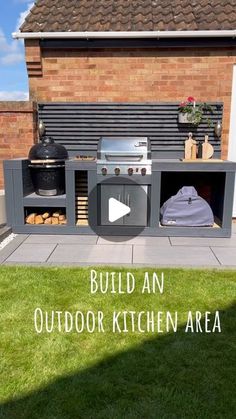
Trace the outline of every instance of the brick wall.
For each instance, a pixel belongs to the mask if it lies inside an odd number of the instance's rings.
[[[68,101],[89,102],[114,101],[118,102],[169,101],[181,101],[191,95],[202,101],[224,101],[223,134],[222,140],[223,146],[223,157],[227,157],[232,76],[232,68],[236,61],[236,48],[220,49],[166,49],[126,50],[44,50],[40,52],[38,41],[27,40],[26,45],[26,57],[30,83],[30,93],[31,99],[42,101]]]
[[[3,175],[2,160],[21,157],[27,157],[30,146],[34,143],[35,137],[35,119],[34,104],[31,102],[0,102],[0,188],[3,188],[4,184]]]

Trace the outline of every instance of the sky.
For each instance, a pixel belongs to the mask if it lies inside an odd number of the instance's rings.
[[[28,84],[26,67],[24,57],[24,45],[22,40],[12,40],[12,32],[16,32],[23,21],[25,16],[33,5],[33,0],[0,0],[0,100],[24,100],[28,99]]]

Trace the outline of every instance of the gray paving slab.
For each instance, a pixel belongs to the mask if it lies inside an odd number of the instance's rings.
[[[219,247],[212,247],[212,250],[215,255],[219,261],[221,265],[226,266],[235,266],[236,268],[236,246],[231,248]]]
[[[25,235],[21,234],[22,235],[17,235],[10,243],[1,250],[0,251],[0,264],[4,262],[19,246],[23,243],[28,236],[29,235]]]
[[[48,258],[57,245],[53,244],[34,244],[32,247],[32,244],[28,244],[22,243],[6,260],[6,262],[23,262],[27,263],[32,262],[46,262]]]
[[[166,248],[157,248],[153,246],[134,246],[133,257],[133,264],[144,264],[164,266],[201,266],[205,267],[214,266],[219,266],[219,262],[212,252],[210,248],[200,247],[190,247],[182,246]]]
[[[170,246],[170,241],[168,237],[155,237],[139,236],[135,237],[129,236],[115,236],[111,237],[103,236],[104,237],[99,237],[97,243],[100,244],[120,244],[129,245],[133,244],[138,245],[143,245],[150,246],[148,245],[163,246]]]
[[[98,237],[95,235],[39,235],[33,234],[35,235],[31,235],[26,239],[25,243],[30,244],[42,244],[44,243],[51,244],[96,244]]]
[[[236,247],[236,235],[232,235],[232,237],[230,238],[205,238],[197,237],[193,238],[189,237],[170,237],[170,241],[173,247],[174,246],[195,246],[193,247],[199,246],[204,247],[204,246],[208,247],[212,246],[217,247]]]
[[[73,245],[59,244],[49,258],[47,262],[60,262],[73,263],[78,262],[95,264],[98,263],[109,264],[113,264],[132,263],[132,246],[115,244],[116,245]]]
[[[124,265],[129,266],[133,263],[139,266],[151,265],[168,266],[182,266],[211,267],[223,268],[224,266],[233,269],[236,265],[236,224],[233,224],[233,233],[231,238],[200,238],[180,237],[147,237],[143,236],[133,237],[125,237],[130,239],[125,241],[123,236],[114,236],[112,241],[107,241],[105,237],[99,237],[91,235],[28,235],[20,234],[3,249],[0,252],[0,263],[8,265],[10,264],[49,265],[80,265],[103,264]]]

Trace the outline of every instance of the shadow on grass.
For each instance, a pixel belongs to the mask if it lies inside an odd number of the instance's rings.
[[[6,419],[43,419],[118,418],[156,418],[198,418],[236,418],[235,391],[235,324],[236,306],[231,306],[226,310],[220,312],[222,329],[222,333],[210,334],[185,333],[181,327],[176,334],[170,334],[147,340],[141,344],[124,352],[116,354],[85,370],[59,378],[44,388],[36,391],[24,397],[10,401],[1,405],[0,412],[0,417]]]

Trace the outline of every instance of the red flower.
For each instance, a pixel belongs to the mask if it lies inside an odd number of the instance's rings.
[[[190,97],[187,98],[188,102],[195,102],[195,98],[190,96]]]
[[[179,106],[179,107],[183,107],[187,106],[188,103],[185,101],[186,102],[181,102]]]

